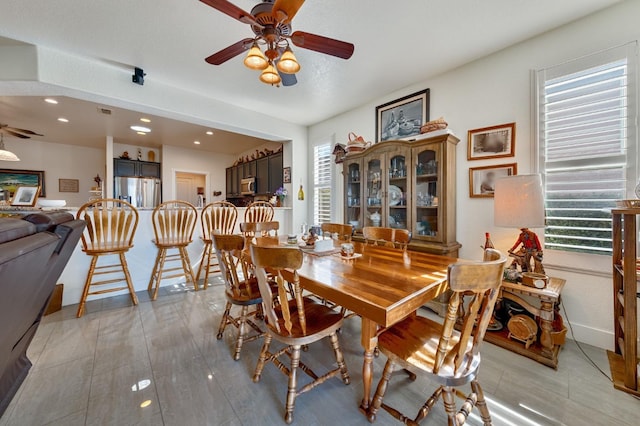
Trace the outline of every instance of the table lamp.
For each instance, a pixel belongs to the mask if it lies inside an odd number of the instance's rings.
[[[539,174],[532,175],[520,175],[501,178],[496,180],[494,197],[494,222],[496,226],[502,227],[519,228],[521,232],[518,239],[509,251],[510,256],[515,258],[512,268],[520,266],[522,272],[533,272],[539,274],[545,274],[542,262],[543,253],[542,247],[537,235],[528,228],[540,228],[545,226],[544,198],[541,178]]]

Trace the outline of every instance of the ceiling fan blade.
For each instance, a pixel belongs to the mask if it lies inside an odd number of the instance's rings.
[[[45,135],[39,134],[37,133],[27,129],[23,129],[12,127],[7,127],[7,129],[22,133],[29,135],[43,136]]]
[[[206,58],[205,61],[213,65],[220,65],[225,62],[235,57],[250,48],[254,41],[254,39],[246,38],[226,48],[221,50]]]
[[[304,2],[304,0],[276,0],[273,6],[272,10],[272,14],[276,21],[286,24],[289,24],[300,8]]]
[[[31,137],[12,131],[5,127],[2,130],[16,137],[23,139],[28,139]]]
[[[200,0],[200,1],[221,12],[241,22],[252,25],[255,25],[261,28],[264,27],[257,22],[254,16],[226,0]]]
[[[296,31],[290,37],[294,45],[303,48],[345,59],[349,59],[352,55],[354,51],[354,46],[353,44],[337,40],[322,36],[300,31]]]

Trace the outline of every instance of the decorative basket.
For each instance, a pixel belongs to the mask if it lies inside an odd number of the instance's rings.
[[[348,136],[349,136],[349,140],[347,144],[346,149],[347,154],[354,153],[363,152],[370,144],[366,142],[362,136],[359,136],[352,132],[350,132]]]
[[[438,130],[446,129],[448,127],[448,123],[445,121],[443,117],[438,118],[438,119],[430,121],[421,126],[420,133],[422,134],[432,132]]]

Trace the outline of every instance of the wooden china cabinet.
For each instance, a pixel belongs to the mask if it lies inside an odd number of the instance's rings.
[[[461,246],[456,240],[456,198],[455,194],[456,160],[456,146],[459,141],[454,135],[448,134],[419,138],[413,141],[387,141],[376,144],[361,153],[348,155],[343,163],[344,187],[344,221],[355,226],[355,240],[361,238],[363,226],[378,226],[409,229],[413,236],[408,249],[456,257]]]

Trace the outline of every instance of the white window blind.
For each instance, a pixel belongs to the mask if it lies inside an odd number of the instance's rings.
[[[601,254],[610,254],[612,250],[611,216],[608,209],[615,206],[615,201],[626,198],[635,181],[636,159],[636,96],[636,42],[628,45],[603,52],[543,70],[538,72],[539,150],[541,157],[540,165],[545,187],[546,213],[545,246],[550,249]]]
[[[314,183],[313,193],[314,199],[313,207],[314,217],[314,224],[329,223],[331,219],[331,143],[326,143],[314,147],[313,155]]]

